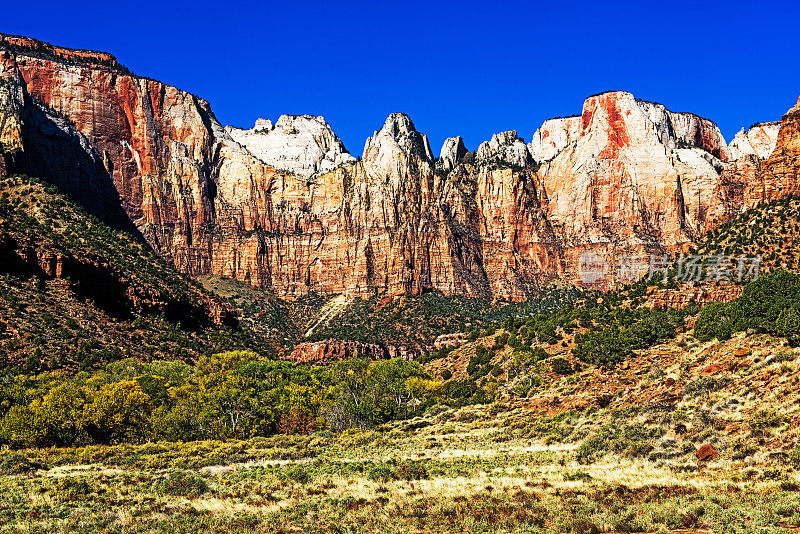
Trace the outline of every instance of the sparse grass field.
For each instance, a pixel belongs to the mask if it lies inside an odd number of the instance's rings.
[[[585,428],[635,425],[629,414],[601,408],[554,418],[536,418],[529,409],[496,404],[459,409],[434,408],[424,417],[386,425],[374,431],[348,431],[338,435],[324,431],[311,436],[280,436],[237,442],[158,443],[139,445],[6,452],[0,461],[0,532],[577,532],[653,532],[686,531],[742,532],[793,531],[800,527],[800,482],[790,460],[782,462],[758,455],[735,461],[735,447],[722,448],[722,458],[702,464],[694,457],[695,445],[668,459],[642,453],[636,447],[650,439],[661,445],[664,439],[621,434],[607,440],[587,439]],[[671,433],[674,421],[645,426]],[[584,457],[589,446],[595,455],[590,459]]]

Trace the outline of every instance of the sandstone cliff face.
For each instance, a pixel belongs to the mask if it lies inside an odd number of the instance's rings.
[[[408,348],[346,340],[331,339],[323,341],[298,344],[285,359],[298,363],[325,364],[353,358],[364,358],[370,360],[377,360],[395,358],[402,358],[408,360],[415,360],[420,354]]]
[[[535,161],[540,162],[549,161],[556,155],[569,145],[577,140],[580,135],[581,129],[581,116],[573,116],[546,120],[539,129],[534,132],[532,140],[528,145],[529,152]]]
[[[440,156],[436,163],[437,169],[444,172],[448,172],[461,162],[468,152],[461,137],[457,136],[446,139],[444,142],[440,152]]]
[[[755,125],[746,131],[743,129],[738,132],[728,147],[729,155],[729,160],[736,160],[752,154],[761,159],[765,159],[769,157],[774,150],[777,144],[777,138],[781,123],[779,122],[770,122]]]
[[[715,199],[711,196],[720,176],[713,166],[718,161],[705,150],[713,145],[700,138],[700,146],[690,148],[674,148],[681,137],[663,107],[637,101],[629,93],[616,92],[597,95],[586,100],[581,118],[581,130],[575,141],[560,152],[540,172],[548,199],[547,218],[560,228],[565,245],[578,246],[595,244],[607,246],[672,246],[688,241],[703,231],[708,211],[715,208]]]
[[[532,161],[531,155],[522,139],[518,137],[516,131],[511,130],[492,135],[491,140],[481,143],[476,152],[476,160],[481,163],[489,165],[494,164],[506,164],[519,167],[524,167],[530,165]]]
[[[739,132],[731,144],[731,160],[726,166],[717,189],[720,197],[724,199],[723,205],[729,210],[718,217],[718,222],[722,222],[743,211],[762,203],[792,195],[800,194],[800,188],[798,172],[800,168],[800,103],[787,112],[779,123],[764,123],[757,125],[746,132]]]
[[[253,129],[245,130],[226,126],[226,130],[237,143],[242,145],[250,152],[264,162],[278,169],[292,172],[305,176],[309,176],[330,171],[343,164],[355,162],[355,158],[348,153],[343,144],[323,118],[306,115],[298,116],[282,115],[274,125],[269,120],[258,119]]]
[[[750,205],[758,201],[768,201],[786,196],[800,194],[800,182],[798,181],[800,169],[800,98],[797,104],[784,115],[781,121],[775,148],[767,159],[762,164],[754,190],[750,197]]]
[[[447,141],[436,163],[427,138],[405,114],[392,114],[365,144],[362,161],[354,161],[321,117],[283,116],[276,124],[260,119],[253,130],[223,129],[206,101],[167,85],[128,74],[107,54],[42,47],[39,43],[0,38],[0,139],[8,172],[26,172],[51,180],[107,222],[136,231],[159,253],[190,275],[213,274],[232,277],[292,298],[314,291],[349,295],[420,293],[437,290],[448,294],[523,299],[554,278],[574,280],[577,257],[591,249],[612,264],[621,253],[677,249],[740,210],[743,204],[795,191],[800,126],[796,107],[783,118],[772,155],[763,161],[764,142],[748,154],[740,142],[730,151],[713,123],[691,114],[670,112],[662,105],[639,101],[622,91],[587,98],[581,116],[546,121],[527,146],[513,131],[496,134],[470,157],[459,137]]]
[[[731,283],[716,283],[695,287],[691,284],[682,284],[676,289],[656,289],[649,292],[643,305],[652,308],[665,308],[682,309],[690,305],[697,305],[702,306],[712,302],[729,302],[739,297],[742,292],[742,286]]]

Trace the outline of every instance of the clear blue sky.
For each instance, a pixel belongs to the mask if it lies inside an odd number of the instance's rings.
[[[718,122],[728,142],[739,128],[758,121],[777,120],[800,96],[800,6],[795,2],[756,1],[632,2],[469,2],[303,2],[172,1],[84,2],[12,2],[4,5],[1,32],[31,36],[60,45],[109,51],[136,73],[159,79],[208,99],[221,123],[249,127],[257,117],[276,118],[282,113],[324,115],[352,153],[360,156],[364,141],[394,110],[409,113],[419,130],[429,135],[435,154],[447,136],[462,135],[470,151],[494,132],[515,129],[527,140],[545,118],[579,113],[585,96],[610,89],[630,90],[639,98],[661,102],[673,110],[694,112]]]

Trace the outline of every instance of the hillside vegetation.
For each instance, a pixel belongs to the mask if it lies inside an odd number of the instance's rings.
[[[88,370],[122,358],[196,360],[199,356],[237,347],[270,348],[265,343],[238,330],[238,323],[232,311],[226,304],[156,255],[144,242],[124,232],[112,230],[58,193],[55,189],[32,178],[15,176],[0,178],[0,352],[3,369],[23,368],[31,372],[49,369]]]
[[[800,197],[787,197],[757,206],[751,209],[709,233],[697,248],[697,253],[702,255],[721,254],[737,256],[742,255],[753,257],[762,256],[761,268],[765,273],[780,270],[800,272],[800,232]]]

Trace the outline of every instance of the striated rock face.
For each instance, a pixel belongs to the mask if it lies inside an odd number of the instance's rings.
[[[364,358],[370,360],[377,360],[395,358],[399,357],[408,360],[414,360],[420,355],[413,350],[402,347],[397,347],[390,345],[382,345],[349,340],[328,339],[323,341],[298,344],[285,359],[298,363],[323,364],[354,358]]]
[[[800,98],[797,104],[784,115],[781,121],[775,148],[770,155],[763,163],[758,174],[758,182],[755,186],[754,191],[749,195],[750,205],[760,201],[768,201],[779,198],[800,193],[800,181],[798,180],[800,172]]]
[[[800,164],[800,103],[788,111],[779,123],[762,123],[745,132],[739,132],[731,144],[731,157],[739,157],[726,165],[718,187],[718,195],[723,198],[728,212],[719,217],[718,223],[728,219],[742,211],[762,203],[792,195],[800,194],[799,174]]]
[[[226,130],[237,143],[242,145],[250,152],[264,162],[276,168],[305,176],[309,176],[330,171],[341,165],[354,162],[355,158],[348,153],[343,144],[323,118],[306,115],[298,116],[282,115],[273,126],[270,120],[258,119],[253,129],[245,130],[226,126]]]
[[[715,165],[722,169],[722,163],[707,151],[710,145],[701,137],[701,145],[690,148],[675,148],[680,140],[670,114],[661,106],[635,100],[629,93],[613,92],[590,97],[584,104],[580,132],[576,140],[561,151],[540,172],[547,198],[547,217],[559,230],[562,242],[569,247],[598,247],[603,255],[613,256],[617,250],[640,247],[649,250],[671,247],[690,241],[705,230],[709,213],[717,209],[719,204],[713,194],[720,177]]]
[[[402,113],[393,113],[386,120],[383,127],[372,136],[366,140],[362,158],[369,161],[380,170],[387,172],[392,172],[404,157],[418,158],[424,161],[432,162],[434,158],[427,136],[416,131],[412,121],[408,116]]]
[[[767,159],[774,150],[777,144],[777,139],[780,128],[780,122],[769,122],[755,125],[746,131],[743,129],[738,132],[728,147],[729,157],[730,160],[737,160],[748,155],[754,155],[761,159]]]
[[[682,309],[690,305],[697,305],[701,306],[713,302],[729,302],[739,297],[742,292],[742,286],[731,283],[718,283],[713,285],[707,284],[696,287],[691,284],[681,284],[677,289],[658,289],[648,293],[644,305],[651,308],[665,308]]]
[[[772,155],[763,161],[764,145],[747,154],[742,141],[729,150],[714,123],[691,114],[674,112],[619,91],[587,98],[581,116],[545,121],[528,146],[512,131],[496,134],[470,157],[459,137],[447,140],[436,163],[427,138],[405,114],[393,113],[365,144],[362,161],[354,161],[322,117],[283,116],[274,124],[261,118],[251,131],[221,127],[206,101],[162,83],[131,75],[107,54],[51,48],[32,40],[0,38],[0,131],[6,172],[23,172],[47,178],[108,223],[134,231],[181,270],[192,275],[212,274],[236,278],[292,299],[312,291],[354,295],[439,292],[490,298],[523,299],[554,279],[576,280],[576,263],[588,249],[612,264],[622,253],[676,250],[740,211],[744,204],[794,192],[800,147],[800,114],[796,107],[783,118]],[[614,283],[606,277],[598,285]]]

